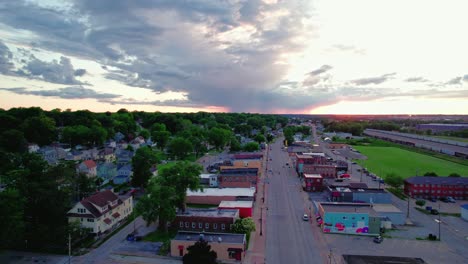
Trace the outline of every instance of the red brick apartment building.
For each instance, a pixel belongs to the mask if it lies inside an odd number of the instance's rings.
[[[417,176],[412,177],[408,178],[404,181],[404,193],[414,198],[442,198],[450,196],[455,199],[466,200],[468,197],[468,178],[464,177],[435,177]]]
[[[233,224],[239,217],[239,209],[187,209],[185,213],[181,213],[177,214],[175,219],[172,223],[172,226],[177,227],[179,231],[214,232],[230,232]]]
[[[318,192],[322,191],[323,187],[323,177],[319,174],[304,174],[305,190],[309,192]]]

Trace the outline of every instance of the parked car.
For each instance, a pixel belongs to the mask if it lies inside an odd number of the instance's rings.
[[[452,203],[456,203],[456,200],[452,197],[447,197],[448,202]]]
[[[383,241],[383,237],[379,235],[380,236],[378,236],[373,239],[374,243],[381,243]]]
[[[440,200],[446,203],[448,203],[449,202],[447,198],[448,197],[441,197]]]
[[[432,215],[438,215],[439,213],[439,211],[437,209],[433,209],[430,211]]]
[[[309,216],[306,214],[304,214],[302,218],[304,222],[305,221],[308,221],[309,220]]]
[[[436,202],[437,202],[437,199],[434,197],[433,197],[429,199],[431,200],[429,201]]]

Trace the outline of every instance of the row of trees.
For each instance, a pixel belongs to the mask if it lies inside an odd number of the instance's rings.
[[[266,115],[239,113],[162,113],[132,112],[122,109],[115,113],[108,112],[102,113],[94,113],[86,110],[74,111],[57,109],[50,111],[45,111],[37,107],[29,108],[13,108],[7,111],[0,108],[0,148],[10,152],[20,152],[25,150],[26,143],[36,143],[42,146],[59,140],[65,143],[69,143],[73,146],[79,144],[90,146],[99,146],[107,139],[114,137],[116,132],[122,132],[128,141],[139,135],[149,138],[150,134],[162,149],[168,144],[171,137],[180,136],[190,141],[195,152],[201,152],[203,139],[207,141],[218,149],[231,144],[233,132],[249,137],[252,129],[258,129],[262,135],[265,135],[266,126],[274,128],[277,124],[286,125],[288,120],[286,117],[275,115]]]
[[[311,133],[310,127],[308,126],[288,126],[283,129],[283,133],[285,138],[288,142],[289,143],[293,143],[294,141],[294,135],[297,133],[302,133],[304,137],[305,136],[309,136]]]

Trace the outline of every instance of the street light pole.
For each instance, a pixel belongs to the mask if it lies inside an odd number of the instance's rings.
[[[68,251],[69,254],[68,263],[71,264],[71,235],[69,232],[68,241],[68,247],[69,251],[68,249],[69,253]]]

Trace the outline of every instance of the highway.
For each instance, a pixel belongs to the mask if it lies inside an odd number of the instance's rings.
[[[272,159],[268,164],[269,174],[267,190],[267,202],[266,245],[266,263],[270,264],[299,263],[326,263],[328,249],[324,245],[323,238],[319,232],[319,228],[316,227],[314,217],[307,222],[302,219],[304,213],[310,214],[309,207],[311,203],[306,199],[307,195],[302,191],[300,181],[294,169],[285,165],[287,163],[291,164],[287,153],[281,149],[282,145],[282,140],[281,138],[272,144],[269,154]]]

